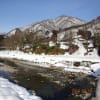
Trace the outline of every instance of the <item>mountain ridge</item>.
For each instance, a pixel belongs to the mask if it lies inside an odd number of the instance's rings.
[[[69,16],[63,16],[65,15],[54,18],[56,19],[51,19],[45,20],[35,23],[22,27],[19,27],[18,29],[22,30],[20,31],[24,31],[28,30],[29,27],[29,31],[36,30],[38,29],[36,29],[38,26],[44,28],[42,27],[47,27],[43,29],[46,30],[52,30],[50,29],[58,30],[63,27],[63,28],[68,27],[75,25],[82,24],[86,22],[82,20],[81,19]],[[15,28],[16,29],[12,29],[12,30],[7,33],[9,34],[14,34],[14,32],[15,32],[17,28]]]
[[[24,33],[28,32],[27,33],[33,32],[31,33],[37,33],[45,37],[46,35],[46,33],[50,33],[51,35],[52,31],[60,32],[59,33],[63,31],[66,31],[66,34],[68,30],[69,32],[71,28],[73,33],[74,30],[78,32],[79,29],[85,29],[89,31],[91,31],[92,34],[94,34],[94,30],[96,33],[97,31],[100,32],[100,29],[98,28],[100,25],[100,16],[95,19],[92,20],[88,22],[81,20],[81,19],[70,16],[66,16],[64,15],[62,16],[57,17],[54,19],[49,19],[45,20],[35,23],[21,27],[13,29],[7,33],[7,36],[10,36],[15,34],[17,30],[20,30],[20,32],[26,32]],[[98,21],[98,25],[97,23]]]

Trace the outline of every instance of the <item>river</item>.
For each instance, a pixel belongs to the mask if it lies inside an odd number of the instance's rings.
[[[44,99],[42,100],[86,100],[83,98],[91,98],[95,97],[96,82],[96,78],[92,76],[88,76],[82,73],[76,73],[68,72],[64,72],[63,69],[59,68],[46,68],[33,65],[32,62],[21,61],[14,59],[0,59],[0,76],[4,77],[15,83],[20,85],[26,88],[30,91],[28,92],[32,92],[32,90],[35,90],[36,94],[41,97]]]

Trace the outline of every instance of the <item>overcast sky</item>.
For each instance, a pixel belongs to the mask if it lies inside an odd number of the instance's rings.
[[[97,17],[98,16],[100,16],[100,0],[0,0],[0,32],[7,32],[16,27],[24,26],[30,24],[47,19],[52,19],[62,15],[71,16],[76,17],[82,19],[86,21],[89,21]]]

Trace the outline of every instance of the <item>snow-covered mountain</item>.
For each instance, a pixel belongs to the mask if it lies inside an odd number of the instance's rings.
[[[8,31],[8,36],[15,34],[17,30],[18,29],[23,32],[30,32],[34,33],[39,32],[37,33],[45,34],[47,32],[52,32],[54,30],[58,31],[62,29],[71,27],[72,26],[81,25],[87,23],[84,21],[74,17],[64,16],[59,16],[61,17],[57,17],[56,19],[51,19],[42,21],[34,24],[28,25],[27,26],[14,29],[9,32]]]
[[[64,39],[62,38],[66,36],[64,35],[71,33],[69,32],[75,33],[79,31],[80,29],[84,30],[84,29],[91,32],[92,34],[93,36],[93,34],[98,32],[99,34],[100,30],[100,17],[98,17],[95,19],[89,22],[86,22],[80,19],[74,17],[66,16],[62,16],[58,17],[54,19],[44,20],[40,22],[33,24],[22,27],[16,28],[12,30],[9,32],[8,32],[7,36],[10,36],[15,34],[19,32],[22,33],[20,32],[25,33],[32,33],[38,36],[49,37],[50,37],[54,34],[52,33],[56,31],[58,35],[58,39]]]
[[[80,30],[89,31],[92,33],[92,37],[95,33],[100,33],[100,17],[97,17],[97,18],[89,22],[83,23],[85,24],[76,25],[69,27],[67,27],[59,31],[59,34],[64,36],[61,38],[63,39],[63,37],[65,37],[66,34],[72,33],[76,33]],[[59,38],[60,38],[60,37],[59,36]]]

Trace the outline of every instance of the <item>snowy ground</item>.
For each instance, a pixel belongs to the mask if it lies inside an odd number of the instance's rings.
[[[8,80],[1,77],[0,78],[0,100],[43,100],[39,97],[35,96],[35,92],[33,95],[29,94],[29,92],[24,88],[10,82]]]
[[[79,72],[88,73],[86,74],[100,75],[100,57],[98,57],[98,56],[94,54],[95,55],[89,55],[85,56],[76,54],[77,55],[43,55],[45,54],[40,55],[32,54],[24,53],[20,51],[11,51],[5,50],[7,51],[0,51],[0,57],[3,58],[12,58],[21,60],[25,60],[34,62],[34,65],[38,65],[44,67],[49,67],[53,66],[57,67],[61,67],[66,71]],[[91,65],[86,67],[82,66],[77,67],[73,66],[73,63],[76,62],[81,62],[84,61],[88,61],[94,63],[92,64]],[[96,73],[92,73],[91,70],[95,72]],[[66,63],[69,62],[70,62],[70,64]]]

